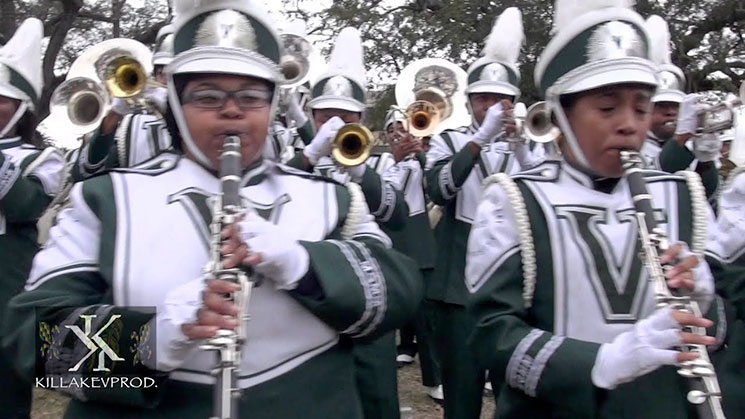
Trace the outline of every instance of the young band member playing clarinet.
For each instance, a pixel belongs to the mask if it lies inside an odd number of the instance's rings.
[[[470,292],[469,311],[476,325],[470,343],[480,365],[504,383],[497,404],[496,418],[692,418],[697,408],[687,401],[689,378],[680,377],[676,364],[698,358],[700,354],[675,350],[679,345],[695,345],[705,353],[705,345],[713,345],[716,338],[684,330],[692,326],[699,333],[714,322],[676,309],[677,305],[658,300],[648,272],[662,272],[662,266],[671,266],[660,277],[663,289],[692,301],[705,313],[711,304],[714,286],[710,269],[701,256],[705,245],[708,208],[700,180],[696,174],[673,175],[639,170],[649,194],[632,196],[621,159],[621,153],[639,152],[647,132],[653,95],[657,86],[656,67],[649,59],[649,37],[642,18],[632,10],[626,0],[599,2],[557,1],[555,9],[554,34],[536,66],[535,79],[561,132],[560,145],[564,160],[548,162],[510,178],[499,174],[487,180],[469,238],[465,279]],[[640,200],[651,201],[649,215],[659,229],[653,231],[657,238],[666,237],[671,246],[660,246],[657,263],[645,266],[639,258],[641,226],[635,204]],[[716,393],[703,400],[720,401]]]

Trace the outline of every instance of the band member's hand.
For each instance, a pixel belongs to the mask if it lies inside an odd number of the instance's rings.
[[[300,104],[300,94],[296,89],[289,97],[288,103],[286,104],[287,108],[287,116],[295,122],[295,126],[301,127],[307,123],[308,119],[307,115],[302,108]]]
[[[722,143],[719,136],[714,133],[709,133],[694,137],[693,144],[693,154],[699,162],[710,162],[716,160],[720,155]]]
[[[203,306],[197,310],[196,318],[196,322],[182,325],[182,332],[191,340],[207,339],[215,336],[216,332],[220,329],[226,329],[230,330],[235,329],[238,325],[238,307],[224,296],[239,291],[240,287],[237,284],[222,280],[212,280],[207,282],[206,288],[202,294],[202,298]]]
[[[618,335],[612,342],[601,345],[591,375],[593,383],[598,387],[611,390],[621,384],[632,381],[665,365],[672,365],[696,359],[698,354],[680,352],[671,348],[684,344],[712,345],[716,342],[713,337],[681,332],[682,326],[709,327],[713,324],[710,320],[696,317],[690,313],[665,309],[657,311],[647,318],[637,322],[632,329]]]
[[[255,213],[251,211],[244,219],[229,227],[223,233],[223,237],[229,237],[228,243],[234,244],[225,250],[233,250],[233,257],[230,262],[242,257],[242,265],[253,266],[254,272],[274,282],[278,288],[287,290],[295,288],[299,280],[309,271],[309,254],[303,246],[276,225],[265,220]],[[245,248],[245,252],[241,249]]]
[[[675,131],[675,135],[696,134],[698,123],[697,113],[701,109],[702,105],[699,104],[700,96],[697,94],[688,94],[684,99],[680,106],[677,123]]]
[[[505,99],[493,105],[488,109],[479,129],[472,137],[471,141],[480,146],[487,144],[491,140],[495,138],[499,134],[503,127],[505,119],[512,119],[512,102]]]
[[[398,134],[398,141],[391,142],[391,151],[396,162],[399,162],[403,160],[412,153],[417,154],[422,151],[422,143],[408,133],[404,132]]]
[[[331,118],[322,125],[310,144],[304,148],[303,153],[308,159],[311,164],[315,166],[321,157],[330,155],[332,150],[332,142],[337,133],[345,124],[341,118],[336,116]]]
[[[706,312],[713,298],[714,290],[714,286],[713,277],[707,263],[699,256],[690,251],[687,245],[683,242],[679,242],[669,248],[665,253],[660,256],[660,263],[664,265],[669,264],[675,264],[672,268],[665,273],[668,287],[692,298],[699,304],[702,312]]]

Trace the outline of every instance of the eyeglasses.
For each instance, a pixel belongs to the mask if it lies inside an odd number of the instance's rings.
[[[231,97],[240,109],[256,109],[265,107],[269,105],[271,99],[272,93],[268,91],[255,89],[247,89],[232,91],[226,91],[214,89],[206,89],[192,92],[185,96],[184,103],[190,103],[199,108],[206,109],[222,109]]]

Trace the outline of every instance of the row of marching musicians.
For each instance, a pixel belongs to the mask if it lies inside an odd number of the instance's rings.
[[[445,418],[478,418],[487,371],[497,399],[496,417],[739,417],[744,370],[738,343],[743,337],[743,237],[738,205],[744,197],[737,168],[717,191],[720,114],[732,107],[702,109],[697,98],[683,95],[683,72],[670,64],[665,22],[653,16],[646,22],[624,2],[595,4],[557,1],[554,35],[537,64],[534,79],[546,102],[525,115],[519,106],[517,61],[523,38],[520,11],[509,7],[497,20],[480,57],[466,72],[442,60],[422,60],[401,73],[396,95],[407,108],[392,108],[385,125],[392,153],[375,154],[370,132],[360,124],[365,110],[365,71],[359,31],[349,28],[339,33],[326,71],[307,87],[305,55],[286,53],[309,48],[300,39],[280,38],[262,8],[250,1],[175,1],[173,24],[161,34],[152,63],[165,89],[145,80],[147,58],[123,40],[98,45],[75,62],[69,80],[52,97],[53,118],[68,119],[87,141],[65,161],[54,150],[33,147],[34,117],[41,89],[41,22],[28,20],[0,52],[0,147],[0,269],[3,304],[2,402],[16,415],[29,415],[31,376],[58,377],[71,397],[66,417],[257,417],[398,418],[395,329],[408,324],[415,330],[425,386],[435,398],[442,383]],[[71,385],[78,377],[103,374],[154,378],[158,387],[94,389]],[[87,359],[91,346],[72,329],[91,334],[91,322],[106,335],[107,350]],[[90,74],[112,50],[125,50],[132,59],[106,74]],[[36,221],[50,204],[56,219],[38,255]],[[718,196],[718,221],[706,199]]]

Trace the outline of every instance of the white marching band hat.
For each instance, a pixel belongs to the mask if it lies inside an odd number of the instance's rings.
[[[682,70],[678,67],[672,64],[670,54],[670,37],[669,28],[667,22],[657,15],[651,15],[646,22],[648,31],[651,38],[651,47],[652,59],[658,67],[659,86],[655,95],[652,99],[652,102],[670,102],[681,103],[685,96],[685,92],[686,79]]]
[[[156,37],[156,41],[152,61],[152,65],[162,65],[164,66],[169,64],[173,57],[173,25],[169,24],[162,27],[159,31]]]
[[[11,38],[0,50],[0,95],[22,101],[31,109],[35,109],[41,96],[43,83],[41,59],[41,42],[43,35],[43,25],[41,21],[35,18],[29,18],[22,23]]]
[[[472,64],[467,71],[468,79],[468,85],[466,89],[466,94],[477,93],[495,93],[518,97],[520,93],[519,89],[520,75],[517,65],[520,50],[524,40],[524,35],[521,11],[514,6],[506,9],[496,20],[489,35],[486,39],[484,48],[481,57]]]
[[[201,164],[209,168],[213,165],[196,145],[190,136],[174,81],[174,77],[183,74],[226,74],[252,77],[265,80],[273,84],[276,93],[277,83],[281,79],[279,63],[282,54],[278,35],[272,21],[261,2],[250,0],[174,0],[173,43],[173,58],[166,68],[168,83],[169,104],[185,145]],[[277,94],[273,94],[270,119],[275,114]]]
[[[359,30],[349,27],[342,30],[337,37],[326,70],[312,87],[312,98],[309,103],[310,109],[340,109],[353,112],[365,112],[365,72],[362,41]]]
[[[555,13],[553,35],[538,61],[534,73],[535,83],[539,93],[545,97],[550,110],[556,119],[564,137],[579,165],[589,170],[589,163],[580,148],[560,102],[560,96],[617,84],[631,83],[658,87],[657,67],[651,60],[651,43],[644,19],[632,9],[633,0],[597,0],[593,1],[557,0],[554,9]]]

